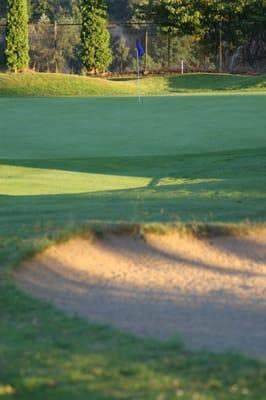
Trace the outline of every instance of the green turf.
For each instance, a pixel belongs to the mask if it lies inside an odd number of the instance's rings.
[[[189,223],[234,224],[266,222],[266,150],[265,95],[221,95],[146,98],[140,106],[133,98],[95,99],[0,98],[0,374],[0,398],[11,398],[39,400],[135,399],[236,400],[244,399],[263,400],[266,389],[266,362],[255,361],[231,354],[218,356],[205,353],[188,353],[176,342],[165,345],[154,342],[134,339],[110,330],[67,318],[47,305],[28,298],[16,289],[9,277],[10,267],[20,260],[61,237],[80,230],[87,231],[94,225],[181,222]]]
[[[25,74],[0,74],[0,95],[4,96],[111,96],[120,96],[122,95],[135,96],[137,91],[136,77],[122,77],[114,79],[108,79],[92,78],[70,75],[44,73],[40,74],[31,73]],[[251,92],[262,92],[266,90],[266,75],[252,76],[209,74],[187,74],[183,76],[181,75],[149,76],[141,79],[141,92],[145,95],[173,95],[177,93],[207,93],[223,91],[232,92],[240,91]]]
[[[43,158],[63,158],[61,159],[107,156],[111,157],[173,155],[195,154],[259,148],[266,145],[265,137],[266,125],[265,116],[265,96],[257,95],[211,96],[163,97],[145,98],[140,105],[134,98],[99,99],[51,99],[45,98],[37,99],[29,98],[19,101],[15,98],[0,98],[1,120],[1,137],[0,158],[14,159]]]
[[[7,225],[18,216],[17,223],[33,224],[44,220],[56,223],[86,221],[117,223],[170,222],[184,221],[213,222],[242,222],[246,220],[265,222],[265,175],[266,121],[264,117],[266,96],[234,96],[166,97],[146,98],[141,106],[130,98],[108,99],[25,99],[20,101],[14,98],[0,99],[0,106],[3,114],[0,156],[1,160],[0,175],[2,201],[2,224]],[[16,203],[16,212],[8,212],[8,206],[12,209]]]

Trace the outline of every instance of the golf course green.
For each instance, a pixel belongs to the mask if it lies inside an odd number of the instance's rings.
[[[208,93],[204,93],[205,77],[199,76],[199,88],[195,90],[195,76],[180,91],[186,95],[178,95],[178,78],[175,82],[175,96],[166,89],[165,81],[159,80],[162,90],[156,97],[143,97],[140,104],[134,96],[127,97],[132,89],[120,89],[116,85],[115,97],[51,97],[45,83],[44,97],[33,97],[32,88],[40,78],[27,90],[27,85],[13,82],[26,77],[17,78],[12,82],[1,74],[0,79],[0,371],[0,398],[65,400],[158,399],[238,400],[243,399],[262,400],[266,390],[266,366],[264,361],[252,360],[236,354],[217,355],[205,353],[190,353],[184,350],[178,340],[165,344],[134,338],[109,329],[66,317],[48,304],[29,298],[14,286],[11,273],[19,262],[51,244],[81,232],[83,234],[110,226],[129,228],[134,225],[142,226],[146,224],[228,226],[242,227],[266,223],[266,95],[263,77],[248,94],[245,85],[235,81],[228,86],[228,76],[220,87],[207,85]],[[146,94],[151,92],[151,78],[147,78]],[[107,81],[111,86],[122,82]]]
[[[60,224],[91,223],[156,223],[165,222],[174,223],[179,221],[213,223],[264,222],[266,217],[265,200],[266,177],[265,173],[266,161],[265,154],[266,144],[265,95],[231,95],[217,96],[166,97],[144,98],[140,105],[134,98],[85,99],[71,98],[0,98],[2,132],[0,153],[1,165],[0,171],[1,187],[1,215],[2,227],[12,228],[12,224],[32,225],[41,223]]]

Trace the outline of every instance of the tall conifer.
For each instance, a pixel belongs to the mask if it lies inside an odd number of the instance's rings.
[[[110,35],[107,29],[107,13],[105,0],[82,0],[81,5],[82,25],[81,36],[82,52],[81,54],[83,65],[88,72],[94,74],[100,72],[105,72],[112,60],[112,56],[110,48]]]
[[[22,71],[28,67],[29,58],[28,31],[28,17],[27,0],[8,0],[7,26],[6,41],[7,44],[6,51],[7,64],[11,71],[17,72],[18,71]]]

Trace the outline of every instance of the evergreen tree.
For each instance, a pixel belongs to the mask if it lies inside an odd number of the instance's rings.
[[[82,49],[81,54],[83,65],[89,73],[93,74],[106,71],[112,60],[112,56],[110,48],[110,35],[107,29],[107,16],[105,0],[82,0],[81,3],[82,27],[81,34],[81,39]]]
[[[6,49],[7,64],[11,71],[17,72],[26,69],[28,65],[29,58],[28,51],[29,53],[28,36],[28,19],[27,4],[27,0],[8,0],[7,26],[6,39],[7,46]]]

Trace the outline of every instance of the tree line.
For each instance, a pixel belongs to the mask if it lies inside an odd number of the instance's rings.
[[[7,26],[6,35],[6,61],[10,70],[16,71],[26,69],[29,62],[29,34],[33,36],[41,54],[42,29],[47,27],[41,24],[32,29],[37,31],[29,32],[28,22],[46,22],[55,23],[59,21],[81,24],[81,30],[73,32],[67,36],[64,45],[64,52],[68,52],[73,59],[76,51],[76,59],[81,60],[83,68],[90,73],[104,72],[116,58],[121,70],[129,55],[129,49],[123,36],[116,43],[112,43],[107,26],[107,21],[120,22],[131,21],[136,29],[152,23],[156,26],[157,34],[164,34],[168,39],[168,52],[174,48],[192,54],[196,46],[207,59],[210,54],[217,55],[218,50],[226,54],[231,54],[238,46],[251,40],[265,40],[266,24],[266,0],[237,0],[233,1],[211,0],[47,0],[2,0],[0,7],[0,17],[6,17]],[[166,54],[159,49],[160,41],[151,43],[156,57],[167,58]],[[58,65],[60,56],[59,52],[53,49],[54,65]],[[79,40],[79,46],[70,46],[75,37],[75,43]],[[155,63],[156,59],[149,58],[150,63]],[[30,54],[31,59],[34,63],[34,54]],[[217,59],[211,61],[217,64]]]
[[[168,32],[182,35],[187,34],[193,34],[199,38],[205,46],[216,46],[218,41],[217,28],[222,29],[223,35],[223,39],[229,47],[233,47],[245,41],[266,29],[266,0],[238,0],[232,1],[210,0],[147,0],[146,2],[136,1],[135,6],[135,14],[143,20],[152,20],[156,23],[161,25],[162,29]]]
[[[80,36],[81,40],[81,59],[84,67],[88,72],[93,73],[104,72],[107,68],[112,60],[112,56],[110,48],[110,36],[107,27],[107,6],[105,0],[81,0],[78,5],[82,28]],[[27,0],[7,0],[7,13],[6,22],[7,26],[6,33],[6,50],[5,50],[7,65],[11,71],[15,72],[27,69],[29,61],[29,42],[28,34],[29,11],[32,7],[41,5],[48,7],[52,6],[57,7],[59,12],[59,3],[48,0],[36,4],[34,1],[29,4]],[[70,5],[67,0],[65,6]]]

